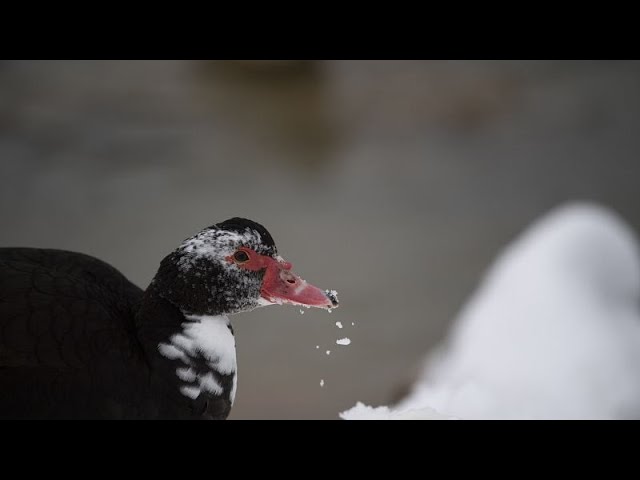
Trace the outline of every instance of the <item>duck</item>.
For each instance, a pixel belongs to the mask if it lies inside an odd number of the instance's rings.
[[[339,415],[345,419],[450,419],[511,420],[640,419],[640,245],[633,229],[618,212],[604,205],[589,201],[574,201],[557,206],[536,220],[501,251],[476,290],[458,314],[448,335],[424,360],[408,394],[394,405],[374,408],[361,402]]]
[[[114,267],[92,256],[64,250],[11,247],[0,248],[0,419],[170,419],[223,420],[228,417],[234,403],[237,387],[236,343],[229,316],[266,306],[287,304],[328,309],[339,306],[336,292],[318,288],[292,273],[292,264],[279,256],[273,237],[261,224],[245,218],[235,217],[205,228],[185,240],[162,260],[156,273],[146,290],[139,288]]]

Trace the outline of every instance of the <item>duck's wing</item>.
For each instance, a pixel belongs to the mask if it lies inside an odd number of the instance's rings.
[[[133,320],[142,291],[111,266],[90,256],[65,251],[21,248],[1,248],[0,253],[0,366],[47,366],[54,367],[85,366],[106,350],[120,349],[136,351]]]

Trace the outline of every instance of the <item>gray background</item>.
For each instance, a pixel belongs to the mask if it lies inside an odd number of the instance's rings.
[[[640,62],[523,62],[365,61],[311,62],[36,61],[0,63],[0,245],[62,248],[92,254],[111,263],[140,286],[146,287],[164,255],[199,229],[232,216],[244,216],[264,224],[274,236],[281,254],[294,264],[295,271],[320,287],[338,289],[343,306],[331,314],[309,309],[303,317],[295,307],[271,307],[235,317],[239,367],[238,397],[230,418],[337,418],[337,413],[360,400],[376,405],[394,400],[411,378],[421,357],[446,334],[447,328],[497,252],[532,220],[566,200],[594,199],[619,211],[636,230],[640,227],[638,185],[640,142]],[[349,347],[336,346],[334,341],[345,335],[353,340]],[[338,331],[333,322],[341,321],[346,327]]]

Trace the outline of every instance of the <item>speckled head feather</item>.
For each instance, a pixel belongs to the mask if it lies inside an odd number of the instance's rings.
[[[264,252],[260,252],[258,253],[267,254],[273,256],[277,255],[277,251],[275,243],[270,233],[260,224],[251,220],[238,217],[235,217],[212,226],[208,228],[234,232],[240,234],[245,233],[248,231],[252,231],[258,234],[261,240],[260,246],[264,248]]]
[[[228,262],[226,258],[242,247],[247,247],[262,255],[277,256],[277,250],[272,237],[263,226],[250,220],[236,217],[211,226],[184,241],[176,250],[163,259],[152,285],[158,294],[179,308],[187,315],[226,315],[254,309],[259,306],[260,291],[265,271],[248,271]]]

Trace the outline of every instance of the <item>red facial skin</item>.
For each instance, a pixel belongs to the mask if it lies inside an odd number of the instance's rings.
[[[266,300],[272,303],[287,303],[322,308],[334,308],[338,306],[332,302],[324,291],[306,282],[291,272],[292,264],[285,261],[279,261],[269,256],[259,254],[253,250],[242,246],[238,251],[244,251],[250,258],[244,262],[237,261],[233,255],[226,257],[227,261],[235,264],[240,268],[252,271],[266,269],[263,280],[261,291],[261,296]]]

